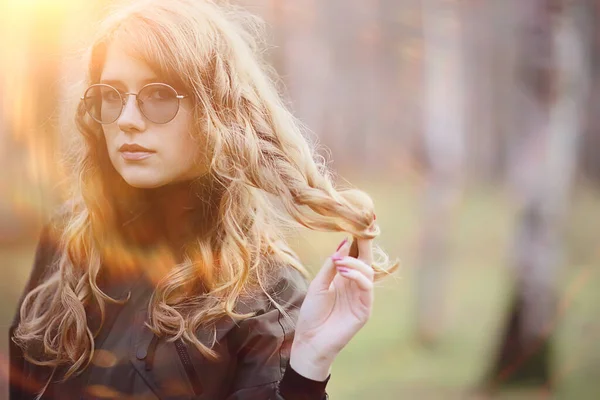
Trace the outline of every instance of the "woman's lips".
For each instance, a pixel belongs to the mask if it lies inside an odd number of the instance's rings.
[[[143,160],[151,156],[154,152],[138,151],[123,151],[122,150],[121,155],[125,160],[130,161],[138,161]]]

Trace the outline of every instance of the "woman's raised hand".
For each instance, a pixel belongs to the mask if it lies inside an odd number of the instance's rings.
[[[327,378],[334,359],[337,355],[365,324],[371,315],[374,295],[373,290],[374,271],[371,266],[373,261],[372,248],[372,239],[357,239],[358,256],[353,258],[350,254],[351,242],[345,239],[334,254],[326,260],[321,269],[311,283],[299,314],[294,341],[292,347],[290,364],[295,371],[310,379],[322,381]]]

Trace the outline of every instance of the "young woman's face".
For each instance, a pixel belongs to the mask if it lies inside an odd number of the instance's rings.
[[[197,160],[203,159],[198,143],[192,139],[191,134],[193,114],[191,110],[191,101],[188,97],[181,99],[177,115],[170,121],[163,124],[153,123],[143,115],[134,95],[121,95],[126,97],[126,103],[119,118],[113,123],[102,125],[110,160],[117,171],[129,185],[139,188],[153,188],[176,182],[190,179],[203,175],[207,167]],[[99,81],[110,85],[122,92],[138,93],[144,85],[161,81],[146,63],[131,56],[117,44],[113,43],[108,46],[104,67]],[[128,145],[139,145],[149,151],[128,151],[121,146]],[[160,92],[156,97],[160,99]]]

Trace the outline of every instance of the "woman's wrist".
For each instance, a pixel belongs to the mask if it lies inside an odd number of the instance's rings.
[[[299,340],[294,340],[291,351],[290,360],[290,366],[299,374],[309,379],[316,381],[325,381],[330,374],[335,355],[324,354],[320,354],[313,349],[315,348],[307,344],[303,343]]]

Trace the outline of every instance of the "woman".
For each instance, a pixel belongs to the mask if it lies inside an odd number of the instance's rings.
[[[372,240],[379,232],[369,197],[358,190],[336,190],[324,165],[319,162],[259,61],[254,20],[237,9],[204,0],[139,1],[114,13],[105,22],[90,50],[88,78],[75,119],[82,140],[72,153],[74,183],[72,198],[43,230],[30,279],[11,329],[11,398],[284,399],[323,399],[333,360],[370,317],[373,298],[373,281],[395,269],[381,250],[382,262],[374,264]],[[305,284],[307,273],[284,239],[286,231],[298,223],[311,229],[352,234],[354,241],[344,240],[324,264],[308,288]]]

